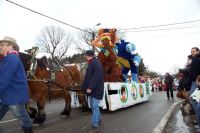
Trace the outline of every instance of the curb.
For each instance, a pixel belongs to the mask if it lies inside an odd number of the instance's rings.
[[[170,107],[168,111],[161,120],[158,124],[154,129],[152,133],[163,133],[164,128],[165,128],[170,117],[173,111],[178,104],[184,101],[185,100],[181,100],[181,101],[176,102]]]

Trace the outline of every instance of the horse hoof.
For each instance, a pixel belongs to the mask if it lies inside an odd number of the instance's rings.
[[[34,118],[33,123],[34,124],[40,124],[44,123],[44,122],[46,119],[46,114],[45,113],[43,114],[39,114]]]
[[[66,116],[66,115],[65,111],[62,111],[60,115],[61,118],[65,118]]]
[[[37,114],[37,110],[34,108],[29,108],[29,109],[28,113],[31,119],[35,118],[36,114]]]
[[[89,113],[85,111],[86,112],[82,112],[82,115],[85,115]]]
[[[63,116],[65,116],[65,114],[66,116],[65,111],[62,111],[60,115]]]
[[[44,122],[46,119],[46,114],[40,114],[38,117],[38,122],[39,124],[44,123]]]
[[[33,124],[34,126],[38,126],[39,124],[39,123],[36,117],[34,120],[33,118]]]
[[[70,111],[65,111],[65,110],[61,112],[60,116],[62,117],[66,116],[69,117],[70,113]]]
[[[86,109],[82,109],[82,113],[83,115],[88,114],[89,110],[88,108],[84,108]]]

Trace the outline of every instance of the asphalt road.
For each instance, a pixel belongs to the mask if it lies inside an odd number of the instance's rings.
[[[112,112],[104,111],[102,112],[103,118],[103,125],[101,128],[101,132],[106,133],[152,133],[153,130],[170,107],[178,99],[168,101],[166,97],[166,92],[153,92],[153,95],[150,101],[144,103],[138,104],[128,108],[119,110]],[[34,128],[35,133],[87,133],[90,128],[90,122],[91,112],[85,115],[81,114],[80,109],[73,109],[69,118],[61,118],[59,115],[64,105],[63,101],[57,100],[48,105],[47,104],[46,112],[48,112],[47,119],[45,123],[41,125]],[[0,123],[0,133],[21,133],[20,127],[18,121],[14,120],[9,112],[5,117]]]

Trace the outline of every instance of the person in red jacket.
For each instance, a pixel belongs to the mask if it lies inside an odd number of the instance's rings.
[[[162,83],[162,91],[166,91],[166,84],[164,83]]]

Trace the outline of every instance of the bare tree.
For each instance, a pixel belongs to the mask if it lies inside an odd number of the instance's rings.
[[[178,73],[179,69],[180,69],[178,65],[173,65],[170,70],[170,72],[172,75],[176,75]]]
[[[93,39],[92,33],[93,34],[95,34],[94,30],[93,32],[92,29],[88,28],[87,28],[83,30],[86,30],[84,31],[79,31],[77,34],[78,40],[76,42],[78,43],[75,43],[76,47],[77,50],[81,52],[83,52],[87,49],[92,49],[91,43]],[[87,31],[89,32],[84,32]]]
[[[58,58],[57,59],[59,60],[63,58],[66,54],[70,46],[73,42],[74,39],[70,33],[66,33],[64,30],[59,27],[53,26],[48,26],[50,27],[45,27],[41,32],[39,36],[37,37],[36,41],[36,45],[39,46],[40,50],[43,52],[50,54],[52,59]]]
[[[89,50],[87,49],[92,49],[92,43],[91,45],[92,40],[94,40],[98,33],[98,31],[96,30],[94,30],[90,28],[85,28],[84,31],[79,31],[77,34],[78,39],[75,44],[76,45],[76,49],[80,52],[83,53],[86,49]],[[118,30],[117,35],[120,38],[118,39],[125,38],[125,33],[119,31]],[[99,49],[95,47],[94,48],[97,53],[99,53]]]

